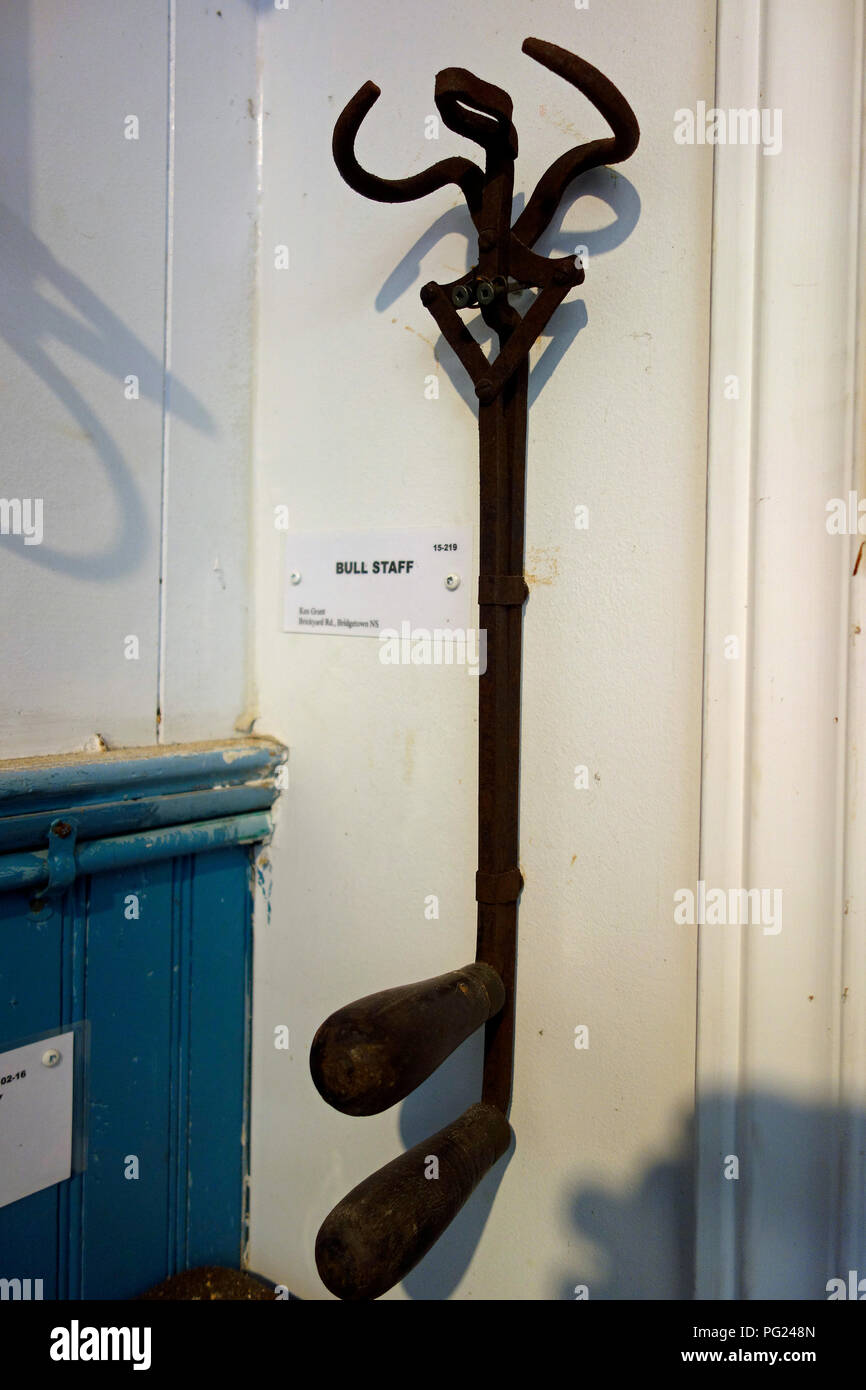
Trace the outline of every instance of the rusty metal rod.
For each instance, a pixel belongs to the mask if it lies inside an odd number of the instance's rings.
[[[479,405],[480,459],[480,626],[487,634],[487,664],[479,680],[477,937],[476,958],[495,969],[505,988],[505,1006],[486,1026],[482,1098],[508,1114],[512,1082],[517,924],[517,900],[523,884],[519,866],[519,784],[522,603],[527,591],[524,579],[524,513],[528,364],[524,360],[492,403]]]

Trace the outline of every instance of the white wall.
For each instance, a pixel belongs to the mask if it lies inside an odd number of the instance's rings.
[[[28,547],[19,535],[0,536],[0,585],[3,595],[0,677],[0,757],[72,751],[98,731],[111,746],[222,736],[249,722],[249,496],[255,222],[257,185],[256,20],[254,4],[205,5],[194,0],[17,0],[0,8],[0,300],[3,324],[0,339],[0,497],[43,499],[44,539]],[[125,398],[125,377],[139,377],[139,399]],[[138,117],[139,139],[124,139],[126,117]],[[138,637],[138,660],[125,658],[126,637]]]
[[[423,139],[438,69],[463,64],[512,93],[521,144],[517,189],[527,192],[553,157],[606,130],[583,98],[519,52],[528,33],[578,51],[620,84],[643,126],[642,146],[617,177],[600,173],[539,249],[563,253],[586,241],[591,258],[585,286],[558,312],[533,360],[526,543],[531,595],[525,618],[520,941],[513,1157],[499,1167],[395,1298],[567,1299],[584,1282],[593,1297],[685,1297],[691,1288],[690,1125],[694,1084],[695,934],[672,925],[672,891],[697,880],[712,151],[684,150],[673,141],[673,111],[713,94],[714,4],[682,0],[577,9],[554,0],[525,4],[327,3],[263,11],[264,167],[257,416],[256,579],[261,727],[291,744],[291,784],[271,851],[270,900],[256,933],[251,1265],[311,1299],[328,1298],[312,1262],[316,1229],[331,1206],[369,1172],[455,1116],[479,1094],[480,1037],[471,1041],[395,1112],[360,1121],[331,1112],[312,1087],[306,1054],[315,1028],[335,1007],[375,990],[442,972],[474,957],[475,684],[457,669],[382,667],[373,640],[280,634],[281,543],[272,508],[286,503],[296,530],[476,523],[477,433],[471,393],[417,296],[424,280],[450,278],[467,264],[469,221],[455,189],[403,207],[368,203],[343,185],[330,159],[331,130],[342,105],[368,77],[384,92],[359,141],[362,158],[379,173],[400,177],[461,148],[457,136]],[[273,1049],[273,1027],[290,1026],[290,1054]],[[442,903],[439,921],[424,920],[424,897],[435,892]],[[575,504],[590,506],[590,531],[573,529]],[[590,790],[573,789],[574,766],[589,765]],[[574,1050],[575,1025],[590,1026],[590,1050]],[[290,247],[290,270],[274,269],[274,247]],[[440,376],[439,400],[424,399],[425,376]],[[603,231],[618,216],[627,238]]]
[[[862,0],[828,0],[821,8],[821,43],[815,44],[815,10],[808,0],[725,0],[719,34],[718,106],[764,106],[782,113],[782,149],[767,159],[755,150],[720,146],[716,158],[707,597],[702,875],[708,886],[744,885],[778,890],[782,908],[780,931],[707,925],[701,933],[699,1011],[699,1153],[698,1298],[825,1298],[828,1280],[866,1269],[866,1070],[866,928],[861,827],[863,695],[863,565],[853,577],[862,535],[827,534],[827,503],[864,489],[863,119],[864,15]],[[726,659],[725,643],[732,634],[741,644],[738,660]],[[728,1154],[740,1161],[737,1181],[724,1177]],[[724,393],[731,372],[742,382],[737,400]]]

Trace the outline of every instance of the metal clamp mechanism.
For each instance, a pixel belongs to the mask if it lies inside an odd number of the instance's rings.
[[[76,854],[77,821],[72,820],[55,819],[49,826],[46,864],[48,875],[47,884],[38,891],[34,900],[34,909],[46,899],[60,895],[74,882],[77,873]]]
[[[478,903],[493,904],[506,904],[517,903],[525,883],[519,867],[515,867],[499,872],[488,872],[476,871],[476,899]]]

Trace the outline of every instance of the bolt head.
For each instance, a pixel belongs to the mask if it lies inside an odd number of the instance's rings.
[[[467,307],[470,298],[469,291],[465,285],[457,285],[452,292],[452,302],[457,309]]]

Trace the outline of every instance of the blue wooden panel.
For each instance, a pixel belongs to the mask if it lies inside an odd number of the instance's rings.
[[[119,750],[57,758],[11,760],[0,763],[0,805],[4,818],[26,820],[40,812],[49,820],[64,808],[86,820],[86,807],[112,801],[118,811],[133,801],[157,801],[165,795],[219,789],[230,792],[232,787],[248,784],[271,790],[263,805],[273,801],[273,773],[286,757],[286,748],[270,739],[253,737],[224,743],[169,746],[159,749]]]
[[[90,881],[85,1009],[90,1025],[90,1059],[88,1069],[89,1150],[82,1199],[83,1243],[82,1296],[100,1298],[135,1293],[130,1286],[130,1264],[140,1288],[159,1279],[167,1261],[166,1225],[171,1179],[172,1147],[168,1121],[174,1064],[171,1007],[175,973],[174,938],[179,905],[175,889],[176,860],[125,872],[95,876]],[[140,917],[129,921],[124,915],[126,897],[136,895]],[[134,1159],[138,1165],[138,1179],[123,1176]]]
[[[0,1276],[43,1278],[45,1297],[128,1298],[179,1269],[210,1262],[238,1267],[243,1239],[244,1141],[249,1056],[248,1013],[251,927],[250,850],[232,845],[211,852],[128,866],[76,881],[42,923],[28,919],[28,893],[0,893],[0,1049],[30,1034],[88,1019],[87,1167],[84,1174],[0,1210]],[[138,1178],[127,1177],[133,1156],[138,1162]],[[137,900],[138,917],[130,916],[132,894]]]
[[[62,984],[63,914],[55,912],[43,922],[29,919],[29,894],[25,893],[0,894],[0,1051],[35,1033],[60,1029],[62,1021]],[[42,1279],[44,1297],[57,1297],[57,1189],[50,1188],[0,1210],[0,1276]]]
[[[64,878],[63,884],[74,878],[128,868],[141,864],[214,850],[228,845],[257,843],[270,833],[271,822],[266,812],[259,811],[173,826],[155,826],[143,832],[118,835],[77,843],[74,823],[66,826],[66,837],[55,842],[54,853],[61,852],[62,862],[52,862],[50,848],[0,855],[0,892],[14,892],[25,889],[33,893],[52,892],[52,874],[69,871],[69,878]]]
[[[79,842],[106,836],[115,836],[151,827],[170,827],[232,815],[245,814],[270,807],[274,789],[263,782],[251,785],[232,786],[136,799],[121,803],[111,802],[57,807],[50,811],[0,818],[0,851],[10,851],[46,841],[51,820],[58,818],[77,821]]]
[[[248,1163],[246,1131],[250,1044],[249,1009],[251,974],[251,881],[238,871],[238,850],[222,850],[202,857],[192,881],[192,949],[190,991],[189,1195],[187,1268],[207,1263],[239,1267],[244,1235],[238,1192],[243,1191]]]
[[[42,1279],[46,1298],[127,1298],[183,1268],[207,1262],[239,1266],[244,1237],[245,1137],[248,1096],[251,911],[249,847],[270,834],[269,808],[286,750],[273,740],[252,739],[0,763],[0,1049],[86,1019],[89,1031],[85,1125],[89,1150],[86,1168],[65,1182],[0,1210],[0,1277]],[[31,912],[31,893],[48,887],[51,911]],[[47,839],[56,820],[66,820],[73,833]],[[50,886],[68,883],[73,885],[55,897]]]
[[[29,920],[29,892],[0,894],[0,1039],[22,1037],[55,1027],[61,1022],[61,973],[62,915],[56,911],[44,921]]]
[[[49,1188],[0,1210],[0,1277],[42,1279],[44,1299],[59,1297],[58,1274],[58,1245],[57,1188]]]

